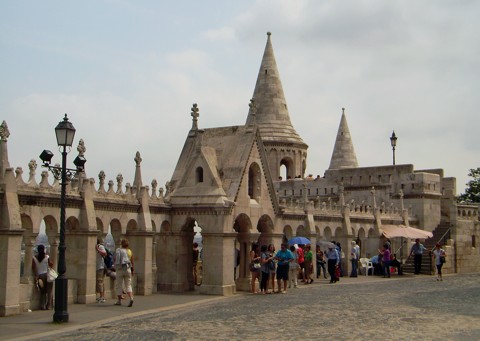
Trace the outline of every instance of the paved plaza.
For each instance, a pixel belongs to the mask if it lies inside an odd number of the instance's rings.
[[[433,276],[394,276],[390,279],[375,277],[342,278],[339,283],[331,285],[325,280],[316,281],[311,285],[302,285],[297,289],[291,289],[285,294],[257,295],[242,293],[227,298],[196,295],[176,296],[185,302],[156,310],[142,311],[138,304],[134,313],[125,307],[107,307],[112,313],[112,318],[83,325],[70,326],[71,330],[65,333],[57,331],[55,337],[64,340],[182,340],[204,339],[228,340],[281,340],[334,338],[338,340],[410,340],[414,339],[433,340],[480,340],[480,274],[444,276],[444,282],[437,282]],[[46,336],[53,337],[51,333],[28,339],[44,340]],[[98,306],[83,305],[82,309],[98,310]],[[162,299],[162,295],[154,295],[149,301]],[[120,313],[129,313],[122,317]]]

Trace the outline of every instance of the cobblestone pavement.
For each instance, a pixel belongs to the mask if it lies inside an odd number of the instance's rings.
[[[411,340],[415,338],[426,340],[480,340],[480,274],[446,276],[443,282],[437,282],[434,277],[424,276],[395,279],[379,278],[373,281],[361,282],[354,279],[343,280],[331,286],[324,280],[290,290],[285,294],[259,295],[243,294],[224,300],[200,303],[195,306],[166,311],[65,334],[57,335],[58,340],[191,340],[195,339],[236,340],[289,340],[305,338],[314,339],[333,337],[338,340]]]

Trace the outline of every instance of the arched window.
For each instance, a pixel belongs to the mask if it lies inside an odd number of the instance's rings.
[[[196,183],[203,183],[204,179],[203,174],[203,168],[201,167],[197,167],[196,172]]]
[[[260,194],[261,180],[261,173],[260,168],[257,163],[252,163],[249,168],[248,177],[248,194],[251,199],[254,199],[258,201],[259,198],[261,193]]]

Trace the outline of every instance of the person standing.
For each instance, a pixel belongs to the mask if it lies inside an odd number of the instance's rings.
[[[198,279],[197,271],[197,267],[199,255],[198,243],[194,241],[193,245],[193,249],[192,253],[193,259],[193,273],[194,285],[199,285],[198,282],[197,277]]]
[[[273,244],[269,244],[268,247],[267,251],[269,255],[269,256],[272,260],[270,261],[268,265],[270,266],[270,278],[272,289],[271,293],[275,292],[275,279],[276,269],[276,265],[275,260],[274,262],[276,252],[275,251],[275,247]]]
[[[351,244],[352,244],[351,257],[352,270],[350,276],[351,277],[357,277],[358,275],[358,264],[360,256],[360,248],[357,244],[356,241],[352,241]]]
[[[298,246],[296,249],[296,250],[298,257],[298,261],[300,274],[302,278],[302,282],[305,282],[305,274],[304,270],[305,266],[304,251],[304,245],[298,245]]]
[[[390,278],[390,262],[391,254],[390,247],[388,243],[387,242],[381,250],[379,250],[380,254],[382,254],[383,269],[384,273],[384,278],[386,277]]]
[[[432,256],[434,259],[437,270],[437,281],[443,281],[442,274],[442,269],[444,262],[445,264],[446,251],[441,248],[441,244],[437,243],[434,250],[433,251]]]
[[[287,293],[287,285],[289,269],[289,262],[293,261],[294,257],[290,250],[287,249],[287,244],[282,243],[281,250],[276,253],[275,259],[278,261],[277,266],[277,271],[276,275],[278,288],[278,293]],[[282,286],[282,280],[283,282],[283,291],[281,290]]]
[[[422,255],[426,248],[421,244],[419,239],[415,239],[415,244],[411,247],[411,251],[409,255],[409,256],[414,255],[414,274],[420,274],[422,261]]]
[[[319,278],[321,274],[321,270],[323,270],[323,275],[325,279],[327,278],[326,273],[325,260],[323,251],[321,251],[321,249],[320,245],[317,245],[316,248],[316,262],[317,268],[316,277]]]
[[[290,263],[289,261],[288,282],[288,288],[292,288],[292,283],[294,288],[297,288],[298,284],[298,272],[300,267],[298,263],[298,256],[295,248],[292,244],[292,246],[290,246],[290,250],[294,258]]]
[[[261,273],[260,290],[262,294],[271,293],[267,290],[268,288],[268,283],[270,279],[270,264],[273,260],[273,259],[267,251],[268,249],[266,245],[262,245],[261,248]]]
[[[121,239],[121,247],[117,248],[115,254],[116,281],[116,285],[117,301],[114,305],[121,305],[121,301],[123,292],[123,287],[125,287],[125,290],[130,299],[128,306],[129,307],[133,306],[132,278],[134,270],[133,265],[133,256],[132,252],[129,248],[129,243],[127,239]]]
[[[32,269],[34,276],[35,282],[40,290],[40,310],[48,310],[52,308],[53,304],[52,290],[53,288],[53,282],[48,282],[47,279],[48,268],[54,266],[48,255],[46,254],[44,245],[40,244],[37,248],[38,254],[33,257]]]
[[[331,277],[330,283],[335,283],[337,280],[335,273],[336,268],[339,266],[340,261],[340,257],[336,248],[334,244],[333,243],[328,246],[328,250],[326,255],[327,259],[327,261],[328,271]]]
[[[311,244],[310,246],[309,244],[305,246],[304,260],[305,270],[305,284],[309,284],[313,283],[312,275],[313,269],[313,253],[311,250]]]
[[[258,244],[254,243],[253,245],[252,243],[252,248],[249,255],[250,259],[251,284],[251,291],[254,295],[256,292],[256,285],[255,281],[258,279],[260,282],[260,270],[261,266],[260,261],[261,260],[260,253],[260,248]]]
[[[97,303],[106,303],[104,285],[104,280],[106,272],[105,266],[104,257],[107,256],[107,252],[103,242],[103,240],[100,236],[98,239],[97,237],[96,254],[96,291],[97,295],[98,295],[96,299]]]

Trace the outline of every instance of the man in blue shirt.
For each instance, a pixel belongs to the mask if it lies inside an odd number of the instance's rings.
[[[291,251],[287,249],[287,244],[282,244],[280,251],[277,252],[274,259],[278,261],[277,266],[277,270],[276,275],[278,286],[278,293],[283,292],[281,293],[286,293],[288,277],[289,267],[289,262],[293,261],[294,257]],[[283,279],[283,291],[281,291],[281,282]]]
[[[416,239],[414,244],[411,249],[410,256],[414,253],[414,265],[415,271],[414,269],[414,274],[420,274],[422,261],[422,257],[423,253],[426,249],[420,242],[419,239]]]
[[[333,243],[328,246],[328,252],[327,250],[326,255],[328,262],[328,271],[331,277],[330,283],[334,283],[338,280],[336,276],[335,275],[335,270],[338,265],[339,267],[340,261],[340,256],[337,250],[335,245]]]

